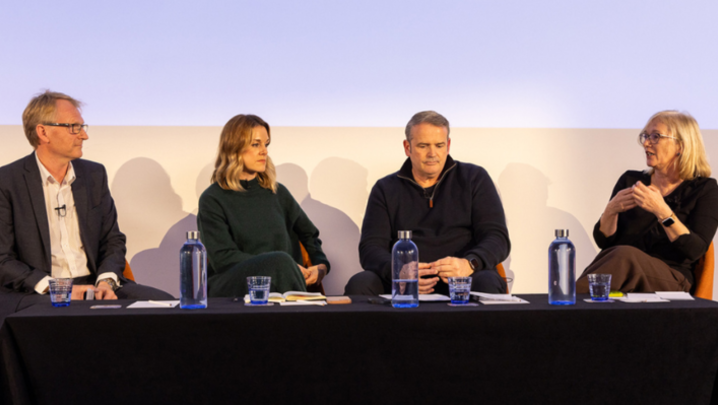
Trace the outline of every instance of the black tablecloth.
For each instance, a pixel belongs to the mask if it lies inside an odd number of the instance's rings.
[[[394,309],[387,305],[370,305],[364,297],[354,297],[355,304],[320,307],[248,307],[228,299],[211,299],[207,310],[157,309],[127,309],[128,301],[120,301],[122,310],[90,310],[91,302],[74,302],[66,309],[39,304],[6,318],[0,334],[0,347],[5,375],[5,400],[15,403],[129,404],[314,403],[437,403],[442,402],[516,404],[541,403],[564,404],[709,404],[718,365],[718,303],[704,300],[651,304],[591,304],[580,301],[575,306],[561,307],[547,305],[546,295],[521,295],[532,304],[454,308],[442,303],[422,303],[418,309]]]

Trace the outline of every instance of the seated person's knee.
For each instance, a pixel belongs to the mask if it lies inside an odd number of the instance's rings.
[[[361,271],[350,278],[350,279],[345,287],[345,295],[378,295],[384,293],[384,286],[379,276],[370,271]]]

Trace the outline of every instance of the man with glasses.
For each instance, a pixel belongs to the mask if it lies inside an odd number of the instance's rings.
[[[353,276],[345,287],[345,295],[376,295],[391,292],[391,251],[399,230],[411,230],[419,252],[419,294],[438,293],[448,295],[447,277],[472,277],[472,290],[493,293],[506,293],[507,284],[499,275],[495,267],[509,255],[510,244],[503,208],[494,184],[486,171],[479,166],[453,160],[449,154],[451,144],[449,121],[435,111],[424,111],[414,115],[405,128],[404,150],[407,158],[400,170],[379,180],[372,189],[366,209],[359,248],[361,265],[366,270]]]
[[[125,236],[119,230],[114,202],[109,192],[107,175],[103,165],[81,159],[83,142],[88,139],[88,129],[80,112],[80,102],[62,93],[46,91],[32,99],[23,113],[23,126],[26,137],[35,150],[32,154],[0,168],[0,288],[5,293],[16,296],[21,308],[47,299],[48,286],[50,278],[73,278],[72,300],[83,299],[90,289],[96,299],[173,299],[170,295],[160,290],[134,283],[123,276],[125,265]]]

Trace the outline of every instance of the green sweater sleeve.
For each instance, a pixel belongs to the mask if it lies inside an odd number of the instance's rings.
[[[324,264],[327,268],[327,274],[330,269],[330,264],[321,247],[322,243],[319,237],[319,231],[286,188],[280,184],[278,186],[278,194],[281,199],[287,214],[287,222],[290,226],[291,231],[295,233],[298,239],[305,248],[313,265]]]
[[[201,239],[207,250],[210,270],[210,273],[222,273],[238,263],[242,262],[254,256],[254,255],[241,251],[233,240],[229,223],[223,207],[215,196],[205,193],[200,197],[197,219]]]

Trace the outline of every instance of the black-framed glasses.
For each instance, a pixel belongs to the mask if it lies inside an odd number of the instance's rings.
[[[61,127],[65,127],[68,128],[71,133],[74,134],[78,134],[83,130],[88,133],[88,128],[89,128],[88,124],[80,124],[74,123],[76,124],[60,123],[46,123],[42,125]]]
[[[676,140],[678,140],[678,138],[672,136],[664,135],[659,133],[655,133],[649,134],[645,132],[643,132],[639,134],[638,138],[639,144],[643,145],[647,140],[649,140],[651,144],[657,144],[661,138],[668,138]]]

